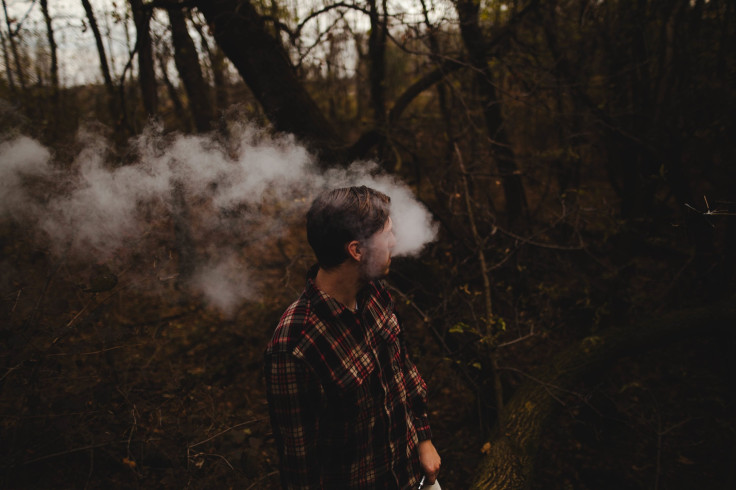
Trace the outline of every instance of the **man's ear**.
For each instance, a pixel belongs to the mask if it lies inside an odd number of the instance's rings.
[[[360,262],[362,258],[362,248],[359,241],[354,240],[346,244],[346,251],[348,255],[356,261]]]

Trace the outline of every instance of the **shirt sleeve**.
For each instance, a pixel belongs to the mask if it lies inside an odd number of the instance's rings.
[[[401,347],[403,354],[403,361],[405,369],[405,373],[406,387],[412,412],[412,416],[419,440],[420,441],[431,439],[431,431],[427,411],[427,385],[419,373],[415,365],[410,359],[406,346],[402,340]]]
[[[303,362],[287,353],[274,352],[265,355],[265,377],[271,424],[279,453],[281,481],[283,489],[322,489],[322,484],[317,439],[319,427],[319,408],[321,404],[322,390],[318,380]]]

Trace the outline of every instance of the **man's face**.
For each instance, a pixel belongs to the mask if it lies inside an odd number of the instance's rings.
[[[365,250],[364,259],[361,263],[361,269],[364,279],[369,280],[377,279],[386,276],[389,271],[391,259],[391,251],[397,243],[393,231],[393,227],[391,218],[389,218],[383,228],[367,239],[364,244]]]

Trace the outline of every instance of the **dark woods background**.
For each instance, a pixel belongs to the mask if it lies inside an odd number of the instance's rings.
[[[399,14],[410,5],[364,0],[316,3],[297,17],[293,5],[245,0],[120,2],[106,12],[84,0],[84,28],[92,31],[99,52],[101,83],[67,87],[59,82],[58,29],[62,22],[48,11],[47,1],[25,2],[45,19],[32,30],[26,18],[9,16],[6,1],[1,50],[5,69],[0,77],[3,142],[25,133],[51,148],[57,169],[67,168],[80,150],[78,129],[93,126],[112,142],[105,156],[110,167],[126,166],[132,159],[127,141],[156,119],[166,132],[207,133],[226,141],[236,119],[294,135],[328,168],[370,158],[409,184],[440,225],[440,237],[418,258],[396,260],[390,279],[414,357],[430,385],[434,438],[443,458],[443,488],[634,489],[732,488],[736,485],[734,295],[736,264],[736,175],[735,154],[736,3],[723,0],[413,1],[413,16]],[[243,244],[243,255],[259,258],[254,271],[267,286],[259,299],[245,302],[230,316],[209,308],[171,280],[152,294],[131,276],[158,257],[184,277],[189,272],[186,219],[149,223],[162,236],[159,248],[132,258],[101,261],[57,256],[22,223],[2,215],[2,307],[0,327],[0,486],[7,488],[277,488],[278,476],[260,374],[262,350],[283,308],[299,293],[311,257],[300,226],[286,229],[273,247]],[[112,14],[129,25],[129,57],[121,73],[114,73],[99,16]]]

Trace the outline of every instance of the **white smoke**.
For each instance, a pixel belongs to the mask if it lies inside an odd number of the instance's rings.
[[[438,231],[438,225],[433,220],[427,209],[417,201],[410,189],[390,176],[382,175],[378,177],[361,183],[385,193],[391,197],[391,213],[396,243],[393,254],[397,256],[418,254],[426,244],[434,240]]]
[[[0,143],[0,218],[13,218],[17,220],[26,220],[33,216],[36,204],[30,197],[31,191],[29,184],[36,178],[48,178],[53,172],[49,164],[51,156],[49,152],[35,141],[22,135],[10,141]]]
[[[211,305],[225,312],[231,312],[244,299],[252,297],[257,293],[247,271],[246,265],[241,262],[238,256],[232,253],[215,261],[202,264],[191,280],[191,286],[196,290],[201,291],[206,301]]]
[[[185,236],[194,262],[188,286],[201,294],[213,306],[225,312],[232,311],[245,299],[255,297],[258,288],[248,273],[249,259],[242,249],[253,244],[261,244],[282,234],[286,225],[303,224],[303,217],[310,202],[322,190],[350,185],[367,185],[388,194],[392,200],[392,216],[397,243],[394,255],[414,255],[436,236],[437,228],[425,207],[416,200],[408,187],[397,179],[380,173],[377,164],[369,162],[356,163],[346,169],[320,170],[311,155],[291,137],[274,138],[248,125],[241,125],[226,143],[210,136],[165,135],[154,125],[130,144],[134,162],[121,166],[110,166],[106,140],[95,132],[80,132],[79,143],[83,147],[69,169],[57,169],[51,152],[27,136],[0,143],[0,217],[32,224],[49,239],[51,252],[79,257],[91,262],[102,263],[136,254],[143,254],[168,240],[169,245]],[[45,179],[46,189],[41,193],[30,184],[35,179]]]

